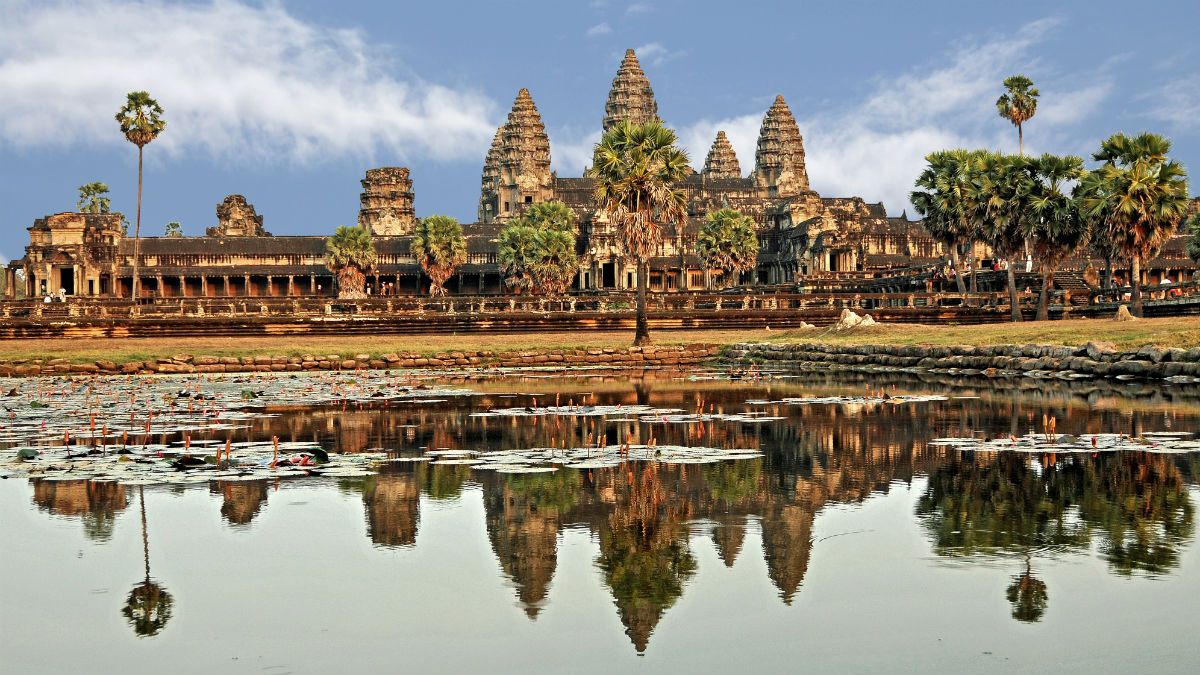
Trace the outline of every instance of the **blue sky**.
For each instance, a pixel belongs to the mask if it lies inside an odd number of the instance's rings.
[[[137,151],[120,136],[112,117],[128,89],[148,89],[165,106],[168,130],[148,149],[142,231],[160,235],[166,222],[177,219],[192,236],[215,223],[215,205],[229,192],[247,195],[275,234],[323,234],[356,220],[361,175],[369,166],[402,165],[412,168],[418,216],[442,213],[473,221],[482,159],[518,88],[529,86],[549,131],[554,167],[563,175],[579,175],[597,137],[607,92],[625,47],[637,48],[666,122],[676,128],[698,167],[717,129],[728,131],[744,171],[751,170],[757,125],[776,93],[785,95],[804,134],[812,185],[826,196],[859,195],[899,213],[925,153],[955,145],[1016,150],[1016,131],[993,110],[1003,77],[1022,71],[1043,91],[1039,114],[1025,129],[1028,150],[1086,154],[1111,132],[1153,130],[1172,137],[1175,157],[1200,174],[1200,47],[1194,37],[1200,8],[1197,2],[919,2],[758,2],[710,3],[680,0],[477,3],[395,2],[88,0],[0,0],[0,260],[21,256],[34,217],[74,208],[77,186],[98,179],[111,185],[114,207],[133,216]]]

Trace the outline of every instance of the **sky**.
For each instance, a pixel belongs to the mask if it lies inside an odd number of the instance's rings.
[[[173,220],[192,236],[216,224],[215,207],[228,193],[245,194],[274,234],[325,234],[356,221],[361,178],[368,167],[401,165],[411,168],[417,215],[445,214],[474,221],[482,160],[520,87],[529,87],[550,135],[553,168],[565,176],[579,176],[599,135],[607,94],[625,48],[635,48],[658,100],[660,116],[674,129],[698,169],[718,129],[727,131],[745,173],[750,171],[760,119],[778,93],[786,97],[804,137],[811,183],[824,196],[860,196],[899,215],[926,153],[954,146],[1016,151],[1017,131],[994,110],[1005,76],[1026,73],[1042,92],[1037,116],[1025,126],[1026,151],[1089,155],[1110,133],[1156,131],[1173,139],[1173,157],[1200,174],[1200,2],[939,2],[702,2],[698,0],[474,2],[167,0],[0,0],[0,262],[21,257],[34,218],[74,209],[79,185],[97,180],[109,184],[114,208],[134,217],[137,149],[122,137],[113,118],[129,90],[146,89],[164,106],[167,130],[146,149],[143,234],[157,235]]]

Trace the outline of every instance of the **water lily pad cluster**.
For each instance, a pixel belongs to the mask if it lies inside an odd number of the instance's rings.
[[[1030,433],[1020,436],[1009,436],[997,438],[965,437],[936,438],[927,442],[930,446],[951,448],[964,451],[999,452],[1015,452],[1041,454],[1111,452],[1144,452],[1168,454],[1179,454],[1200,452],[1200,441],[1194,438],[1195,434],[1188,432],[1163,431],[1159,432],[1146,432],[1136,437],[1123,434],[1105,433],[1075,435],[1063,434]]]

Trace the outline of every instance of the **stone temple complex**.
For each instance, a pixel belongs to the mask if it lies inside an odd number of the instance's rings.
[[[747,174],[723,130],[718,132],[701,166],[676,186],[686,192],[689,217],[685,227],[664,227],[664,242],[650,266],[649,289],[660,292],[707,289],[717,283],[718,272],[707,270],[695,250],[696,235],[710,210],[732,207],[754,218],[760,243],[757,267],[736,282],[759,285],[796,284],[848,274],[861,278],[897,276],[935,264],[944,258],[943,246],[928,236],[918,221],[888,216],[883,205],[854,197],[825,197],[811,189],[803,138],[786,100],[778,95],[763,117],[752,166]],[[572,288],[583,292],[633,288],[636,282],[634,265],[623,258],[614,229],[593,206],[594,179],[560,176],[551,170],[551,146],[538,108],[529,90],[521,89],[483,159],[477,222],[462,225],[468,242],[468,260],[447,283],[448,292],[460,294],[498,294],[506,292],[495,249],[501,228],[531,204],[554,200],[565,202],[578,215],[581,268]],[[141,294],[153,297],[316,296],[336,294],[334,277],[324,264],[324,236],[272,236],[250,202],[240,195],[230,195],[216,206],[217,224],[200,237],[143,237],[140,246]],[[134,241],[123,233],[121,214],[58,213],[34,221],[25,257],[8,265],[6,292],[12,294],[22,269],[28,296],[65,291],[68,295],[129,298],[132,287]],[[409,249],[416,221],[413,182],[406,167],[368,169],[363,179],[358,223],[373,233],[380,259],[369,283],[399,293],[422,293],[427,283]],[[604,131],[625,120],[640,122],[661,119],[653,90],[632,49],[627,51],[614,79],[600,120]],[[1146,266],[1149,280],[1194,272],[1196,266],[1183,253],[1183,237],[1177,236]],[[973,257],[984,260],[988,253],[981,245]],[[1090,261],[1068,262],[1081,271]]]

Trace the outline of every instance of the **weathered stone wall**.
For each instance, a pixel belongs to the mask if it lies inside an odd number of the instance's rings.
[[[285,372],[325,370],[387,369],[426,369],[543,368],[578,366],[604,366],[616,368],[668,367],[697,364],[716,356],[721,349],[716,345],[696,344],[687,345],[565,350],[532,350],[505,352],[483,351],[456,351],[431,354],[409,353],[391,353],[375,356],[368,354],[307,354],[300,356],[267,355],[241,357],[181,354],[152,361],[133,361],[120,364],[104,360],[84,364],[72,363],[66,358],[0,360],[0,377],[54,376],[100,374],[179,374],[202,373]]]
[[[736,344],[725,349],[722,357],[740,365],[759,364],[769,367],[826,368],[830,367],[912,370],[993,377],[1110,377],[1158,379],[1182,382],[1200,381],[1200,347],[1191,349],[1144,347],[1136,351],[1118,351],[1103,343],[1091,343],[1077,347],[1037,345],[962,346],[886,345],[831,345],[812,343],[791,345],[775,344]]]

